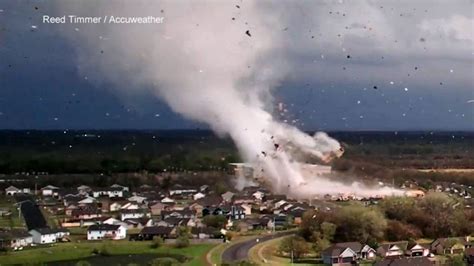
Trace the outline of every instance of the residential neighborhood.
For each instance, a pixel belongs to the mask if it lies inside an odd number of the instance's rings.
[[[243,235],[260,235],[299,228],[304,221],[305,213],[315,211],[326,213],[337,212],[345,203],[353,201],[363,203],[363,206],[372,206],[383,198],[359,199],[340,197],[329,197],[308,201],[291,199],[284,195],[273,194],[265,188],[258,186],[245,187],[242,191],[231,190],[218,194],[207,186],[186,186],[174,185],[168,190],[146,185],[133,189],[116,184],[103,188],[95,188],[82,185],[72,188],[62,188],[50,185],[37,190],[37,195],[31,189],[19,188],[12,186],[6,188],[3,196],[5,200],[12,202],[11,211],[17,209],[21,222],[14,227],[4,228],[0,231],[0,242],[3,249],[22,250],[37,245],[41,246],[74,241],[150,241],[157,238],[169,243],[174,243],[179,236],[180,228],[189,228],[190,243],[201,243],[205,241],[216,244],[230,241],[232,232]],[[357,242],[336,242],[326,247],[320,254],[322,263],[329,265],[348,265],[362,262],[370,262],[376,265],[411,265],[416,262],[416,265],[433,265],[439,256],[449,256],[455,254],[465,255],[465,262],[472,261],[472,252],[474,241],[468,236],[460,236],[456,238],[439,238],[429,242],[402,241],[398,242],[382,242],[375,245]]]

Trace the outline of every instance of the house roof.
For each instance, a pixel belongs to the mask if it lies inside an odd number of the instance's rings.
[[[114,231],[119,229],[120,227],[120,225],[104,224],[97,224],[89,226],[88,231]]]
[[[323,250],[322,254],[323,256],[334,257],[338,257],[348,249],[353,253],[357,253],[348,247],[340,247],[336,245],[333,245]]]
[[[37,228],[30,231],[36,231],[40,233],[42,235],[54,234],[59,233],[65,233],[70,231],[64,228],[54,228],[56,229],[49,228],[45,227],[47,228]]]
[[[363,246],[361,243],[357,242],[345,242],[341,243],[336,243],[335,246],[338,247],[343,248],[347,248],[347,247],[356,252],[360,252]]]
[[[10,186],[6,188],[5,191],[19,191],[21,190],[13,186]]]
[[[159,235],[166,235],[171,233],[173,229],[172,227],[162,226],[147,226],[149,227],[145,227],[141,230],[140,234]]]
[[[0,240],[8,240],[22,238],[31,237],[31,235],[25,230],[17,229],[14,229],[10,230],[4,230],[0,231]]]
[[[59,189],[60,188],[50,185],[48,185],[44,187],[40,190],[50,189],[51,190]]]
[[[381,244],[377,250],[378,251],[383,253],[387,252],[395,246],[399,247],[402,250],[406,250],[407,248],[408,242],[406,241],[402,241],[400,242],[396,242]]]

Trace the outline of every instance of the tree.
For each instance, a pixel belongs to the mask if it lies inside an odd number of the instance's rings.
[[[336,241],[358,241],[363,243],[374,242],[378,240],[382,240],[387,226],[387,221],[381,212],[377,209],[368,208],[356,205],[354,206],[347,206],[343,207],[336,213],[335,222],[337,226],[335,237]]]
[[[309,245],[305,240],[305,239],[300,236],[291,236],[283,239],[280,244],[279,249],[280,253],[289,256],[293,256],[294,259],[297,259],[301,258],[308,253],[309,253]]]
[[[380,204],[380,208],[385,214],[388,219],[396,220],[400,221],[405,222],[409,221],[413,213],[417,211],[416,201],[412,198],[404,197],[388,197],[383,200]]]
[[[152,244],[149,246],[154,249],[158,248],[162,246],[164,241],[163,240],[161,237],[157,236],[158,237],[154,237],[153,240]]]
[[[415,240],[421,237],[422,233],[420,229],[413,225],[394,220],[389,220],[386,232],[386,236],[389,241],[413,240]]]
[[[211,227],[219,228],[223,228],[224,226],[227,222],[227,218],[223,215],[206,215],[203,219],[202,221],[206,226]]]
[[[191,235],[188,227],[178,227],[177,232],[177,238],[175,243],[175,247],[180,248],[188,247],[190,245],[190,241]]]

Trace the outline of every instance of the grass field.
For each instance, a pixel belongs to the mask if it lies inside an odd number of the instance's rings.
[[[8,254],[0,255],[0,265],[19,264],[31,264],[29,263],[39,264],[47,262],[75,260],[91,257],[93,249],[101,250],[106,249],[110,255],[139,254],[158,254],[162,255],[171,254],[175,254],[184,255],[191,258],[185,265],[195,266],[200,265],[204,265],[205,261],[203,255],[215,245],[211,244],[204,244],[194,245],[184,248],[179,249],[169,246],[165,246],[155,249],[150,247],[150,242],[111,241],[94,242],[88,242],[78,243],[63,243],[48,247],[40,247],[27,249],[22,251],[10,252]]]

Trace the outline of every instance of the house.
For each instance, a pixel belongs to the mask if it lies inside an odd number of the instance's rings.
[[[193,200],[197,200],[205,197],[206,195],[203,193],[199,192],[193,195]]]
[[[195,227],[196,225],[195,221],[193,219],[187,218],[182,218],[170,217],[163,220],[156,222],[156,226],[176,227],[178,226]]]
[[[55,243],[61,240],[66,236],[70,234],[68,230],[66,229],[62,229],[40,228],[36,228],[38,229],[33,229],[29,231],[29,234],[33,236],[32,237],[33,243],[38,244],[46,244]]]
[[[195,211],[197,217],[200,218],[202,217],[202,212],[204,208],[202,205],[196,202],[189,205],[189,209],[193,210],[194,211]]]
[[[146,203],[147,198],[145,197],[140,196],[136,195],[135,195],[131,197],[130,197],[127,199],[128,201],[137,203],[142,204]]]
[[[408,245],[406,251],[405,250],[405,255],[409,257],[424,257],[428,256],[430,252],[429,245],[427,246],[421,244],[413,243]]]
[[[194,210],[188,209],[182,209],[184,210],[180,210],[162,211],[161,213],[162,219],[165,219],[170,217],[183,218],[196,218],[196,213]]]
[[[33,239],[32,237],[28,232],[24,230],[12,229],[13,230],[4,231],[0,231],[0,248],[7,248],[16,249],[29,246],[33,243]]]
[[[124,191],[122,187],[112,187],[112,186],[108,188],[94,190],[92,193],[93,197],[96,198],[105,196],[111,198],[116,198],[120,197],[120,198],[124,197]]]
[[[435,264],[426,257],[406,257],[408,258],[402,257],[388,257],[374,264],[374,266],[431,266]]]
[[[140,229],[147,226],[151,226],[155,225],[153,219],[145,217],[142,218],[128,219],[127,219],[123,221],[123,222],[128,229],[140,228],[138,229]]]
[[[97,200],[96,199],[92,197],[86,196],[85,198],[78,201],[77,203],[80,205],[85,205],[89,204],[96,203]]]
[[[59,194],[59,188],[51,185],[47,185],[49,186],[46,186],[41,189],[42,195],[42,196],[46,196],[57,197]]]
[[[80,206],[76,208],[71,210],[71,217],[75,219],[83,219],[87,220],[88,219],[92,219],[100,217],[102,217],[101,210],[97,208],[97,206],[92,205],[89,205],[85,206]]]
[[[192,194],[197,192],[198,190],[197,188],[191,187],[185,187],[178,184],[174,186],[169,190],[169,195],[171,196],[175,195]]]
[[[92,225],[88,227],[87,234],[87,240],[98,240],[107,239],[116,240],[125,239],[127,230],[124,226],[120,225],[102,224],[95,224],[97,225]]]
[[[376,251],[374,249],[367,245],[362,245],[361,243],[357,242],[345,242],[341,243],[337,243],[333,245],[340,248],[349,248],[357,254],[357,259],[363,259],[370,260],[375,259],[376,255]]]
[[[408,242],[404,241],[401,242],[381,244],[377,249],[377,254],[381,256],[382,257],[403,256],[408,244]]]
[[[141,230],[139,234],[139,238],[145,240],[152,240],[156,237],[160,237],[164,239],[169,238],[172,234],[174,230],[175,229],[171,227],[159,226],[152,226],[148,227],[145,227]]]
[[[229,191],[226,192],[221,195],[222,199],[226,202],[231,202],[233,197],[235,194]]]
[[[191,235],[194,237],[192,238],[200,239],[223,238],[223,236],[219,229],[212,227],[195,227],[191,228]]]
[[[472,242],[469,236],[465,237],[442,238],[437,239],[430,244],[430,250],[434,253],[440,255],[454,254],[458,254],[463,253],[466,248],[469,248],[474,247],[474,242]]]
[[[147,210],[141,209],[125,209],[120,211],[120,219],[123,221],[127,219],[131,219],[140,218],[147,216],[148,216]]]
[[[8,196],[13,196],[18,193],[31,194],[31,190],[28,188],[22,188],[24,189],[17,188],[13,186],[10,186],[5,189],[5,194]]]
[[[88,193],[92,191],[92,189],[88,186],[84,185],[80,185],[82,186],[77,187],[77,190],[79,194],[87,195]]]
[[[340,247],[336,245],[333,245],[322,251],[321,255],[323,260],[324,264],[329,265],[350,265],[356,262],[357,258],[357,253],[350,248],[348,247]]]
[[[161,215],[161,212],[164,210],[168,209],[170,205],[161,202],[157,202],[149,206],[149,208],[151,212],[152,215]]]
[[[108,218],[102,221],[102,224],[119,225],[124,225],[122,226],[127,227],[127,223],[124,222],[115,218],[111,217],[109,218]]]

